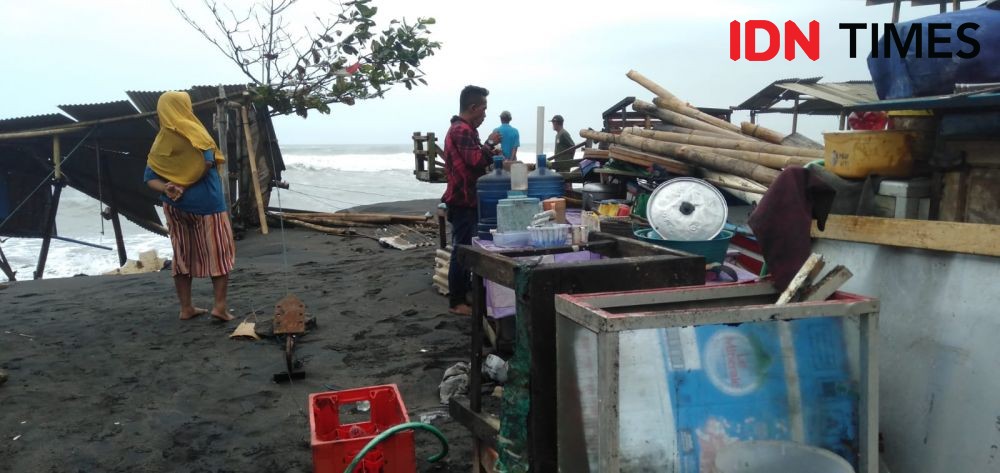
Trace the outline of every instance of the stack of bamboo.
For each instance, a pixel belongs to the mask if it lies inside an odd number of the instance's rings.
[[[718,186],[727,188],[746,200],[755,202],[763,195],[782,169],[789,166],[801,166],[823,157],[823,150],[788,144],[788,139],[780,133],[745,121],[739,126],[700,111],[679,99],[662,87],[635,71],[629,71],[626,76],[656,95],[652,103],[634,100],[633,109],[659,119],[665,123],[661,130],[650,130],[636,127],[626,128],[619,135],[583,129],[580,134],[583,138],[609,143],[609,156],[615,159],[646,166],[656,164],[673,173],[698,176]]]
[[[448,279],[451,255],[451,246],[446,247],[448,248],[436,250],[435,261],[435,272],[433,276],[433,284],[437,290],[442,295],[449,295],[449,286]]]

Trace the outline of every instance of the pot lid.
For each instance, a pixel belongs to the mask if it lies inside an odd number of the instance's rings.
[[[653,229],[664,239],[686,241],[696,241],[711,240],[722,231],[728,216],[728,208],[724,197],[714,186],[700,179],[683,177],[670,180],[662,184],[653,191],[647,203],[647,218]]]

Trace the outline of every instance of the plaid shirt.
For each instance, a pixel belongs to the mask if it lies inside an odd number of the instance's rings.
[[[447,187],[441,200],[449,206],[477,208],[477,200],[476,183],[477,179],[485,174],[488,167],[492,162],[492,153],[490,149],[481,144],[477,130],[459,116],[454,116],[451,120],[451,126],[445,138],[444,151],[445,173],[447,177]]]

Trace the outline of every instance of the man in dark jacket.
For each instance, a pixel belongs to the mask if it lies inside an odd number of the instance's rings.
[[[449,273],[450,312],[461,315],[470,315],[472,310],[465,300],[470,286],[470,273],[458,264],[457,251],[458,245],[469,245],[476,230],[478,218],[476,184],[477,179],[485,174],[492,161],[492,156],[500,151],[494,149],[501,138],[496,131],[490,135],[485,144],[481,144],[477,128],[483,123],[486,113],[488,91],[484,88],[470,85],[463,89],[460,96],[460,114],[453,117],[445,139],[444,150],[445,172],[448,183],[441,201],[448,205],[448,219],[452,227],[452,251]]]

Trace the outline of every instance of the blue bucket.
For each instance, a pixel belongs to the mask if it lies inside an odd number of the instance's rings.
[[[722,230],[713,240],[691,241],[667,240],[662,238],[652,227],[634,230],[634,235],[640,240],[649,243],[689,253],[703,256],[707,264],[724,262],[729,245],[734,233],[728,230]]]

